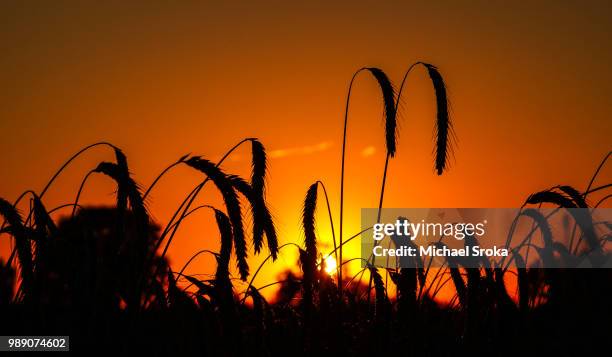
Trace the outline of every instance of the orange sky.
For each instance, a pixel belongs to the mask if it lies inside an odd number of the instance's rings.
[[[397,83],[411,62],[422,60],[437,65],[447,80],[458,141],[450,171],[440,178],[433,174],[431,153],[435,104],[431,85],[423,70],[414,73],[404,93],[398,154],[391,164],[385,205],[400,207],[518,207],[529,193],[558,184],[569,184],[583,190],[598,163],[610,149],[612,76],[608,66],[612,61],[612,13],[607,2],[540,2],[536,4],[483,1],[391,4],[363,2],[291,4],[281,1],[239,4],[167,4],[127,5],[120,2],[79,5],[57,2],[30,4],[3,2],[0,6],[0,163],[0,196],[12,200],[25,189],[40,190],[63,161],[81,147],[104,139],[124,148],[136,180],[145,186],[167,165],[190,151],[216,161],[232,145],[244,137],[260,137],[271,155],[268,197],[276,217],[281,242],[300,241],[300,210],[307,187],[318,178],[327,184],[337,221],[342,123],[347,86],[353,71],[364,65],[381,67]],[[346,234],[358,231],[360,207],[376,206],[384,155],[382,107],[378,90],[373,80],[364,76],[357,79],[350,116],[347,170]],[[202,211],[181,228],[170,251],[171,260],[178,269],[196,250],[219,248],[212,216]],[[155,218],[163,224],[201,176],[182,167],[163,180],[148,204]],[[113,157],[102,148],[78,160],[56,184],[44,201],[49,208],[72,201],[83,175],[99,161]],[[105,177],[94,177],[84,190],[83,203],[113,203],[114,185]],[[279,271],[295,263],[295,252],[287,250],[277,264],[266,267],[256,285],[272,282]],[[229,172],[248,174],[248,150],[243,150],[223,167]],[[187,273],[209,273],[213,270],[209,256],[196,261]],[[325,247],[330,236],[325,215],[319,217],[319,231]],[[209,188],[199,202],[218,203],[218,196]],[[601,174],[601,182],[610,183],[612,169]],[[347,252],[358,255],[357,241]],[[6,252],[7,241],[1,241],[0,246]]]

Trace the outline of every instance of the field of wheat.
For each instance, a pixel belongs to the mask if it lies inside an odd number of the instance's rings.
[[[370,76],[378,83],[384,107],[386,161],[381,183],[378,210],[383,208],[388,165],[397,152],[397,117],[405,83],[414,68],[423,67],[430,78],[436,98],[434,169],[439,176],[445,172],[454,146],[454,135],[445,83],[440,71],[432,64],[418,62],[409,67],[397,89],[381,68],[364,67],[356,72],[350,82],[346,104],[341,162],[339,222],[334,222],[328,190],[320,180],[305,188],[302,218],[303,240],[281,244],[266,197],[267,161],[265,145],[254,137],[241,140],[216,163],[199,156],[187,155],[170,164],[152,183],[145,187],[134,181],[125,152],[109,142],[96,143],[80,150],[66,162],[39,192],[27,191],[12,202],[0,198],[0,213],[3,218],[0,236],[13,242],[10,256],[0,259],[0,295],[1,335],[71,335],[71,349],[85,351],[92,346],[109,351],[149,353],[155,355],[181,354],[218,355],[307,355],[315,354],[367,355],[396,352],[411,355],[455,355],[463,353],[498,355],[534,354],[551,355],[580,355],[605,345],[610,331],[612,270],[604,269],[541,269],[536,266],[516,269],[484,264],[478,269],[449,263],[446,268],[430,269],[416,264],[414,268],[380,269],[365,258],[346,257],[344,246],[363,232],[345,232],[343,218],[345,170],[351,91],[356,76]],[[535,223],[528,244],[541,235],[542,249],[552,252],[548,259],[565,259],[604,249],[612,236],[612,222],[595,222],[571,225],[572,243],[568,247],[556,240],[540,207],[557,207],[561,210],[606,207],[612,184],[597,180],[609,157],[609,152],[598,166],[587,187],[580,189],[561,184],[526,196],[521,215]],[[166,255],[179,226],[197,210],[209,210],[216,220],[221,247],[219,251],[203,250],[194,254],[210,254],[216,258],[216,270],[196,276],[184,274],[188,263],[180,271],[169,266]],[[202,173],[202,179],[163,226],[152,219],[145,201],[163,176],[180,165]],[[94,147],[107,147],[114,159],[97,164],[85,177],[72,203],[57,207],[45,207],[45,194],[68,165]],[[116,183],[116,205],[109,207],[80,206],[79,196],[90,175],[104,175]],[[298,250],[301,275],[288,271],[281,280],[258,286],[253,283],[264,264],[274,264],[281,250]],[[243,145],[251,148],[251,177],[243,177],[224,171],[222,163]],[[334,250],[321,251],[314,220],[317,209],[326,210]],[[223,198],[223,206],[193,205],[205,185],[213,185]],[[451,286],[456,296],[444,304],[435,299],[444,286]],[[365,268],[354,276],[342,267],[353,260],[363,260]],[[274,301],[267,301],[259,291],[274,286],[279,289]],[[249,266],[250,254],[266,256],[259,267]],[[29,201],[29,210],[17,210],[17,206]],[[54,212],[63,212],[61,219],[51,219]],[[512,257],[519,261],[524,258],[518,253]]]

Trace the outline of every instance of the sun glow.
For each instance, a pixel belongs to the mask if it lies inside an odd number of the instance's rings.
[[[330,255],[325,258],[325,272],[330,275],[332,275],[336,273],[337,267],[337,263],[334,257]]]

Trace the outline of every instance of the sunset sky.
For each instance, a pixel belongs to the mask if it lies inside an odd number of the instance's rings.
[[[398,155],[391,163],[385,202],[387,207],[519,207],[530,193],[564,183],[583,190],[601,159],[612,149],[612,74],[612,13],[609,2],[550,1],[537,3],[496,1],[392,2],[371,1],[323,2],[200,2],[175,4],[148,1],[138,5],[121,2],[38,2],[6,1],[0,7],[0,196],[12,201],[27,188],[39,191],[67,158],[86,145],[102,140],[114,143],[126,152],[133,176],[144,188],[168,165],[189,152],[217,161],[230,147],[245,137],[259,137],[269,152],[268,198],[276,219],[281,242],[301,242],[300,213],[307,186],[319,179],[327,185],[336,222],[338,218],[342,124],[347,88],[353,72],[364,65],[382,68],[397,85],[411,63],[421,60],[438,66],[448,85],[457,142],[449,171],[442,176],[434,175],[432,153],[435,98],[425,70],[412,73],[402,101]],[[381,98],[375,81],[363,74],[356,82],[349,121],[345,229],[348,236],[359,231],[360,207],[376,207],[384,159],[384,130]],[[219,249],[213,215],[203,211],[186,222],[170,248],[170,260],[177,271],[198,249]],[[164,177],[147,204],[157,222],[164,225],[185,196],[203,177],[184,166]],[[107,149],[99,148],[83,156],[63,174],[43,201],[49,209],[73,201],[83,176],[100,161],[114,159]],[[93,176],[84,189],[82,204],[113,204],[115,186],[107,177]],[[255,285],[274,281],[278,272],[295,265],[296,252],[289,247],[278,262],[266,267]],[[250,151],[245,148],[231,157],[223,167],[227,172],[249,175]],[[194,262],[188,273],[212,273],[214,260],[206,255]],[[327,216],[319,215],[318,226],[323,250],[331,246]],[[212,186],[206,190],[198,202],[221,204]],[[611,183],[612,169],[609,165],[600,175],[601,183]],[[350,257],[360,253],[357,241],[347,250]],[[2,256],[6,258],[8,241],[0,241]],[[252,259],[252,271],[263,256]]]

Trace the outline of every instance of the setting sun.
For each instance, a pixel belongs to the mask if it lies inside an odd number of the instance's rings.
[[[337,263],[334,257],[330,255],[325,258],[325,272],[330,275],[332,275],[336,273],[337,267]]]

